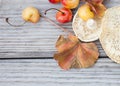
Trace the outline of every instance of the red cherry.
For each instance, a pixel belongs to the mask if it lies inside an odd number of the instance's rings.
[[[61,10],[56,13],[56,19],[58,22],[60,22],[60,23],[67,23],[67,22],[70,22],[72,18],[72,13],[70,9],[67,9],[67,8],[62,8],[60,9]],[[61,12],[60,12],[61,11]]]
[[[50,3],[55,4],[60,2],[60,0],[49,0]]]
[[[61,23],[66,23],[71,21],[72,17],[72,11],[70,9],[66,8],[62,7],[64,8],[59,9],[61,10],[55,8],[51,8],[46,10],[45,13],[46,16],[47,11],[52,10],[57,10],[58,12],[56,14],[56,20]]]

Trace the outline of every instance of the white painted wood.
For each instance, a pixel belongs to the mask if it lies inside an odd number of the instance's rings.
[[[85,69],[72,69],[67,71],[63,70],[57,66],[57,64],[55,60],[51,59],[30,59],[8,60],[0,60],[0,86],[51,86],[49,85],[54,86],[81,86],[102,86],[119,86],[120,84],[120,65],[113,62],[110,59],[106,58],[102,58],[97,61],[97,62],[93,67]]]
[[[59,35],[64,34],[66,34],[60,30],[56,27],[47,22],[43,19],[41,18],[40,22],[36,24],[28,23],[21,27],[12,27],[7,24],[4,19],[5,18],[1,18],[0,21],[0,58],[17,58],[22,57],[20,58],[29,57],[52,57],[54,53],[56,50],[54,46],[57,39]],[[33,6],[39,9],[39,11],[43,14],[45,10],[51,7],[60,8],[62,7],[61,4],[55,4],[57,5],[51,4],[47,1],[49,0],[11,0],[0,0],[0,17],[10,17],[10,21],[15,24],[21,24],[23,21],[21,17],[21,12],[25,7],[29,6]],[[120,4],[119,0],[104,0],[108,2],[106,3],[107,7],[111,7]],[[98,40],[96,43],[99,49],[100,55],[100,57],[105,56],[107,56],[106,55],[102,49],[100,44]],[[56,22],[55,17],[55,12],[57,11],[51,11],[46,15],[48,16]],[[64,27],[72,31],[71,23],[66,23],[68,24],[60,24]]]
[[[0,86],[62,86],[113,86],[119,86],[120,84],[120,65],[115,63],[108,58],[100,58],[97,62],[93,67],[84,69],[72,69],[67,71],[60,69],[55,60],[51,59],[13,59],[5,60],[0,59]],[[60,34],[65,34],[65,33],[50,24],[43,19],[42,18],[40,22],[36,24],[28,23],[21,27],[15,28],[17,27],[12,27],[5,23],[4,18],[0,19],[0,58],[39,58],[51,58],[56,50],[55,49],[54,45],[57,39]],[[36,7],[43,13],[45,9],[52,7],[60,8],[61,6],[60,4],[56,5],[53,5],[48,2],[48,0],[0,0],[0,17],[11,17],[11,22],[16,23],[20,23],[22,22],[21,15],[21,10],[28,6],[34,6]],[[115,6],[120,4],[119,0],[109,0],[109,2],[107,3],[107,7],[110,7]],[[101,57],[106,55],[102,49],[100,44],[99,41],[94,42],[96,43],[99,49],[100,55]],[[63,24],[62,26],[72,31],[71,23],[67,23],[69,24]],[[54,14],[55,11],[52,11],[47,14],[55,21]]]
[[[36,24],[28,23],[21,27],[12,27],[10,26],[6,23],[4,18],[1,18],[2,17],[10,17],[10,21],[15,24],[19,24],[23,21],[21,17],[21,12],[25,7],[30,6],[32,6],[37,7],[43,16],[44,11],[49,8],[51,7],[60,8],[62,7],[61,4],[55,4],[57,5],[51,4],[47,1],[49,0],[10,0],[12,1],[6,0],[0,0],[0,54],[0,58],[8,58],[33,57],[52,57],[54,53],[56,50],[54,46],[55,46],[55,43],[59,35],[64,34],[66,34],[60,30],[56,27],[47,22],[43,19],[41,18],[40,22]],[[119,1],[120,0],[105,0],[105,3],[107,7],[110,7],[115,6],[120,4]],[[99,49],[100,55],[100,57],[106,56],[105,52],[103,50],[98,40],[96,43]],[[55,12],[57,11],[52,11],[48,12],[47,16],[52,19],[57,23],[55,19]],[[60,24],[64,27],[72,31],[72,29],[71,22],[66,24]]]

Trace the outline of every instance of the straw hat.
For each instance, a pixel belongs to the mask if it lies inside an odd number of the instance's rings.
[[[87,42],[94,41],[98,39],[100,35],[101,31],[100,27],[101,25],[101,20],[103,19],[90,19],[87,21],[82,20],[78,15],[78,12],[76,12],[75,16],[74,16],[72,24],[73,30],[74,31],[76,36],[82,41]],[[89,27],[88,25],[89,23]]]
[[[118,63],[120,63],[120,6],[118,7],[119,6],[115,7],[113,7],[106,10],[108,11],[106,11],[102,21],[101,27],[102,31],[100,37],[100,41],[102,46],[108,57],[109,57],[114,61]]]

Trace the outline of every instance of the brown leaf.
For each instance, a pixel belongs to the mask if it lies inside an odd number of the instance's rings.
[[[94,43],[81,43],[76,36],[70,35],[66,38],[65,38],[61,35],[57,41],[56,43],[56,47],[58,51],[58,52],[54,54],[54,59],[58,61],[58,63],[61,68],[66,70],[70,68],[84,68],[92,66],[96,61],[97,60],[99,55],[97,47]]]
[[[103,17],[106,10],[106,8],[103,4],[99,3],[101,4],[97,4],[93,5],[94,9],[95,7],[96,17],[100,18]]]
[[[99,4],[103,2],[105,0],[90,0],[95,4]]]
[[[103,2],[103,0],[85,0],[89,3],[94,4],[98,4]]]
[[[103,17],[104,14],[106,10],[106,7],[102,4],[103,0],[87,0],[87,2],[91,7],[92,11],[97,15],[95,16],[99,18]]]

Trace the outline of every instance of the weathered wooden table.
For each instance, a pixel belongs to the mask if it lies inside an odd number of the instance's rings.
[[[85,69],[73,69],[66,71],[60,69],[55,60],[52,59],[54,52],[56,51],[54,46],[58,36],[65,33],[60,30],[56,27],[47,22],[43,19],[42,20],[42,17],[40,22],[36,24],[28,23],[21,27],[12,27],[8,25],[3,17],[10,17],[10,21],[15,24],[19,24],[23,22],[21,18],[21,12],[25,7],[29,6],[33,6],[38,8],[43,15],[45,9],[46,10],[51,7],[60,8],[61,6],[60,4],[56,5],[51,4],[46,0],[0,0],[0,86],[62,86],[84,86],[82,85],[89,86],[120,86],[120,65],[115,63],[108,58],[102,49],[100,44],[99,41],[94,42],[97,44],[97,45],[99,49],[100,55],[99,59],[95,65],[93,67]],[[107,7],[110,7],[115,6],[120,4],[119,0],[109,0],[109,2],[105,3]],[[55,11],[50,11],[47,16],[53,20],[55,21]],[[71,23],[66,23],[68,24],[63,24],[62,26],[72,31]]]

